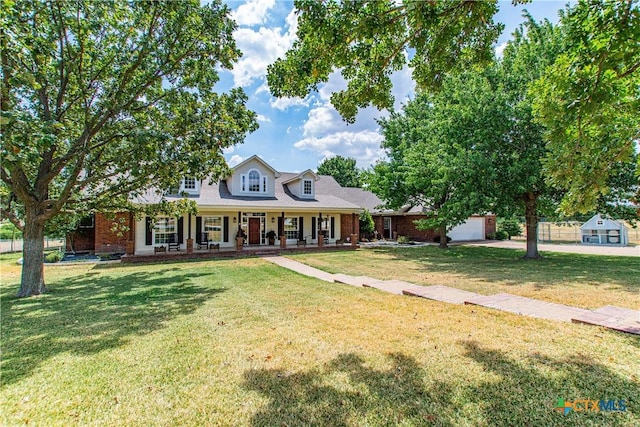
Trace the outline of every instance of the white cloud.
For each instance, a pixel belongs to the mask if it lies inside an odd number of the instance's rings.
[[[308,107],[310,102],[309,98],[304,99],[297,97],[283,97],[281,98],[272,98],[270,101],[270,106],[283,111],[290,107],[295,106],[301,106]]]
[[[234,11],[231,14],[232,18],[241,26],[245,25],[248,26],[262,24],[266,21],[268,11],[275,5],[275,0],[250,0],[240,6]]]
[[[267,66],[279,58],[284,56],[287,50],[291,47],[296,36],[297,24],[297,17],[293,8],[286,18],[285,29],[278,27],[267,28],[261,27],[257,30],[244,27],[238,28],[234,33],[237,47],[243,52],[243,56],[235,65],[231,72],[234,78],[234,86],[250,86],[255,79],[265,79]],[[247,14],[247,16],[257,16],[251,24],[237,22],[241,25],[253,25],[265,22],[266,11],[274,5],[272,0],[269,7],[261,15],[257,8],[254,15]],[[256,0],[255,4],[261,4],[262,0]],[[238,12],[248,3],[238,8]],[[261,86],[257,92],[264,91]],[[256,23],[258,18],[263,20]]]
[[[261,114],[258,114],[257,117],[257,121],[266,123],[270,123],[271,121],[271,119],[270,118],[265,116]]]
[[[406,64],[401,71],[394,72],[391,76],[391,80],[393,85],[392,90],[392,94],[394,97],[394,108],[396,111],[401,109],[402,105],[405,104],[415,96],[415,82],[413,81],[411,69]]]
[[[230,146],[223,149],[222,152],[225,154],[229,154],[233,153],[235,149],[234,146]]]
[[[242,156],[238,155],[234,155],[229,159],[228,163],[229,167],[233,167],[238,164],[245,160]]]
[[[367,167],[383,156],[384,152],[380,147],[383,137],[379,133],[369,130],[365,130],[357,132],[337,132],[321,137],[311,137],[303,139],[293,144],[297,149],[311,151],[319,154],[326,158],[338,155],[355,158],[359,167]]]
[[[506,48],[508,42],[504,42],[496,46],[495,51],[496,57],[498,58],[502,58],[503,56],[504,49]]]

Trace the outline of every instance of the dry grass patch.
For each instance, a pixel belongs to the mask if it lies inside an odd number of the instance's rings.
[[[470,306],[458,306],[322,282],[295,274],[257,258],[157,265],[96,267],[80,266],[46,270],[51,294],[29,299],[14,299],[17,277],[2,280],[2,397],[0,422],[7,425],[36,424],[44,425],[356,425],[481,425],[581,425],[590,424],[631,425],[640,423],[638,339],[592,327],[530,319]],[[576,414],[562,415],[553,409],[557,398],[628,399],[629,407],[626,413]]]

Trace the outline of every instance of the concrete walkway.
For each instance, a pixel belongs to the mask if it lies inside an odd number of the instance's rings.
[[[555,303],[551,303],[506,293],[487,296],[441,285],[425,286],[418,285],[398,280],[381,280],[365,276],[351,276],[343,274],[332,274],[281,256],[265,256],[263,259],[288,269],[304,275],[328,282],[336,282],[358,287],[370,287],[399,295],[410,295],[455,304],[472,304],[532,317],[558,321],[583,323],[601,326],[620,331],[640,335],[640,311],[610,306],[603,307],[592,311]]]

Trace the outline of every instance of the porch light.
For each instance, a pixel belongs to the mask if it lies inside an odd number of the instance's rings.
[[[272,224],[275,223],[275,217],[273,217],[272,216],[271,221]]]
[[[237,223],[237,218],[235,217],[233,217],[233,223]]]

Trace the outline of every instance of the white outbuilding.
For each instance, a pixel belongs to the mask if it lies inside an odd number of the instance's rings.
[[[627,246],[628,242],[628,229],[622,222],[608,218],[603,218],[600,214],[596,214],[580,227],[581,231],[581,241],[583,244],[602,245]]]

